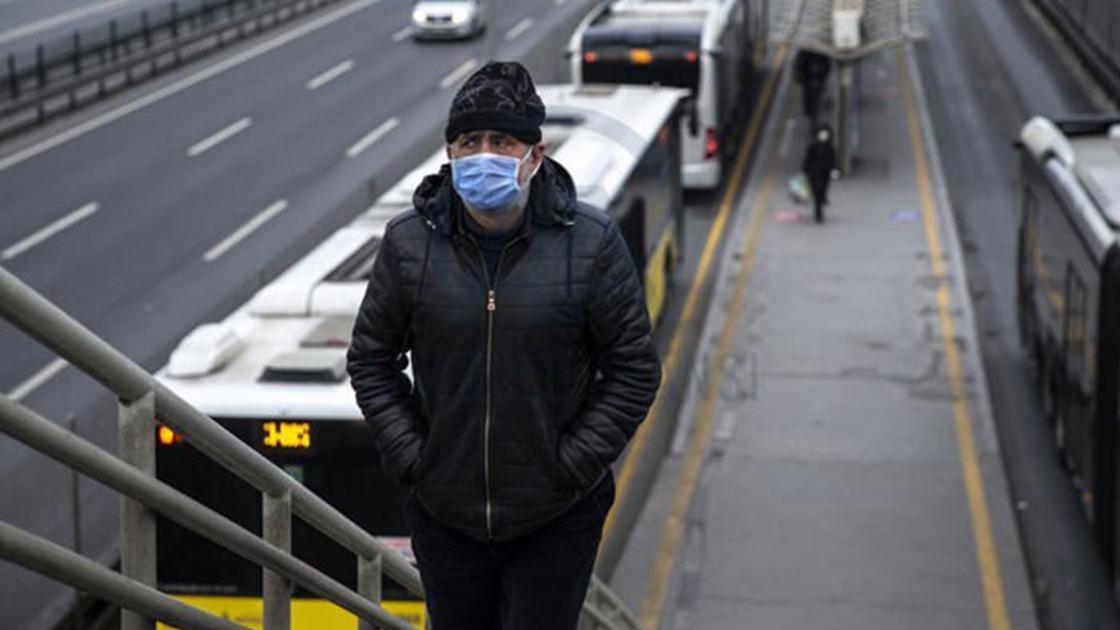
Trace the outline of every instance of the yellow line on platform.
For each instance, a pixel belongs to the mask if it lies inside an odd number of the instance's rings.
[[[690,434],[681,472],[647,584],[645,594],[639,612],[639,623],[647,630],[655,630],[659,625],[684,527],[685,515],[691,503],[702,466],[716,402],[722,381],[724,366],[739,320],[747,287],[752,276],[754,259],[766,214],[766,206],[777,170],[778,160],[772,159],[766,167],[759,191],[752,208],[741,266],[735,277],[734,293],[727,309],[710,365],[708,382]]]
[[[961,362],[955,341],[955,332],[951,314],[951,302],[948,284],[942,281],[937,291],[937,302],[948,377],[951,385],[959,457],[964,479],[978,564],[980,572],[989,630],[1009,630],[1010,626],[1003,583],[973,434],[973,425],[964,390]],[[926,148],[917,113],[912,76],[903,53],[899,51],[898,58],[902,79],[902,89],[914,161],[917,174],[922,213],[928,245],[931,270],[936,278],[947,279],[926,154]]]
[[[740,147],[731,177],[722,196],[718,214],[712,226],[700,259],[692,286],[662,365],[662,385],[647,415],[647,421],[641,424],[619,474],[617,485],[617,496],[625,497],[634,475],[637,464],[648,440],[651,421],[659,417],[664,398],[665,382],[675,372],[685,334],[690,329],[695,318],[701,289],[706,282],[716,250],[721,239],[737,193],[741,185],[749,158],[763,121],[787,52],[784,46],[778,50],[769,76],[760,94],[758,106],[752,116],[744,141]],[[603,539],[609,539],[615,527],[615,510],[611,509],[606,522]]]

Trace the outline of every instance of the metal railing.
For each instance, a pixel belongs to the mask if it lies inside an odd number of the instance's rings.
[[[418,571],[400,554],[386,546],[203,413],[193,407],[144,370],[59,309],[0,266],[0,316],[99,382],[119,399],[119,458],[6,397],[0,395],[0,431],[73,469],[121,493],[121,574],[67,549],[0,521],[0,557],[122,606],[122,630],[152,629],[156,619],[184,629],[226,629],[242,627],[184,604],[156,590],[156,512],[262,568],[265,630],[290,628],[290,594],[294,583],[358,616],[360,630],[375,628],[410,630],[411,625],[380,607],[382,575],[386,574],[415,596],[424,597]],[[262,533],[260,537],[155,478],[155,433],[157,420],[183,435],[196,449],[260,491],[262,498]],[[292,514],[353,553],[357,563],[357,591],[342,584],[291,554]],[[593,575],[580,626],[592,630],[639,630],[635,617],[600,580]]]
[[[0,65],[0,138],[96,101],[220,49],[229,44],[285,24],[297,17],[343,1],[337,0],[174,0],[164,8],[144,9],[129,18],[111,20],[104,26],[73,32],[61,39],[37,45],[24,54],[9,53]]]

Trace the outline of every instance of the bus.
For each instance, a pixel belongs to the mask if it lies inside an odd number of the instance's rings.
[[[156,378],[385,543],[409,555],[402,490],[381,472],[373,439],[356,404],[345,368],[351,330],[388,220],[411,207],[412,192],[425,175],[436,171],[447,160],[443,148],[408,174],[351,223],[339,229],[224,320],[199,326],[182,340]],[[641,270],[650,314],[656,321],[662,315],[671,277],[680,259],[683,204],[680,181],[679,105],[684,91],[644,86],[543,86],[538,89],[549,113],[541,132],[547,153],[570,170],[580,199],[608,210],[617,218],[632,255]],[[158,587],[182,601],[251,628],[261,628],[261,570],[161,517],[157,535]],[[259,533],[261,508],[259,494],[221,467],[213,465],[169,427],[157,429],[157,477]],[[298,556],[346,585],[356,586],[356,563],[342,548],[294,518],[292,550]],[[292,624],[296,630],[357,628],[356,617],[297,588],[292,599]],[[382,588],[386,608],[422,629],[427,620],[424,605],[387,579]]]
[[[1120,562],[1116,513],[1118,426],[1120,411],[1117,392],[1120,387],[1120,116],[1055,122],[1039,116],[1024,125],[1017,144],[1021,154],[1022,205],[1018,239],[1017,284],[1017,312],[1022,343],[1030,360],[1045,415],[1052,424],[1056,446],[1068,468],[1094,532],[1115,571]]]
[[[577,83],[653,84],[687,89],[689,95],[681,122],[683,186],[690,189],[712,189],[718,187],[735,151],[734,140],[750,109],[749,91],[754,73],[754,46],[762,37],[761,2],[748,0],[623,0],[595,8],[577,27],[568,44],[572,80]]]

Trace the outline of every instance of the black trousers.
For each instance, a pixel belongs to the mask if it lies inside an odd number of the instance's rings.
[[[505,542],[481,542],[470,539],[436,521],[410,495],[406,511],[412,535],[412,544],[425,590],[432,630],[575,630],[586,593],[606,516],[614,499],[614,479],[610,473],[586,496],[545,527],[521,538]]]

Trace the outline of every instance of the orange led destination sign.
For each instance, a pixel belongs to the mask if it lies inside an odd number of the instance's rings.
[[[262,443],[265,447],[285,449],[309,449],[311,445],[311,425],[307,422],[268,421],[262,423]]]

